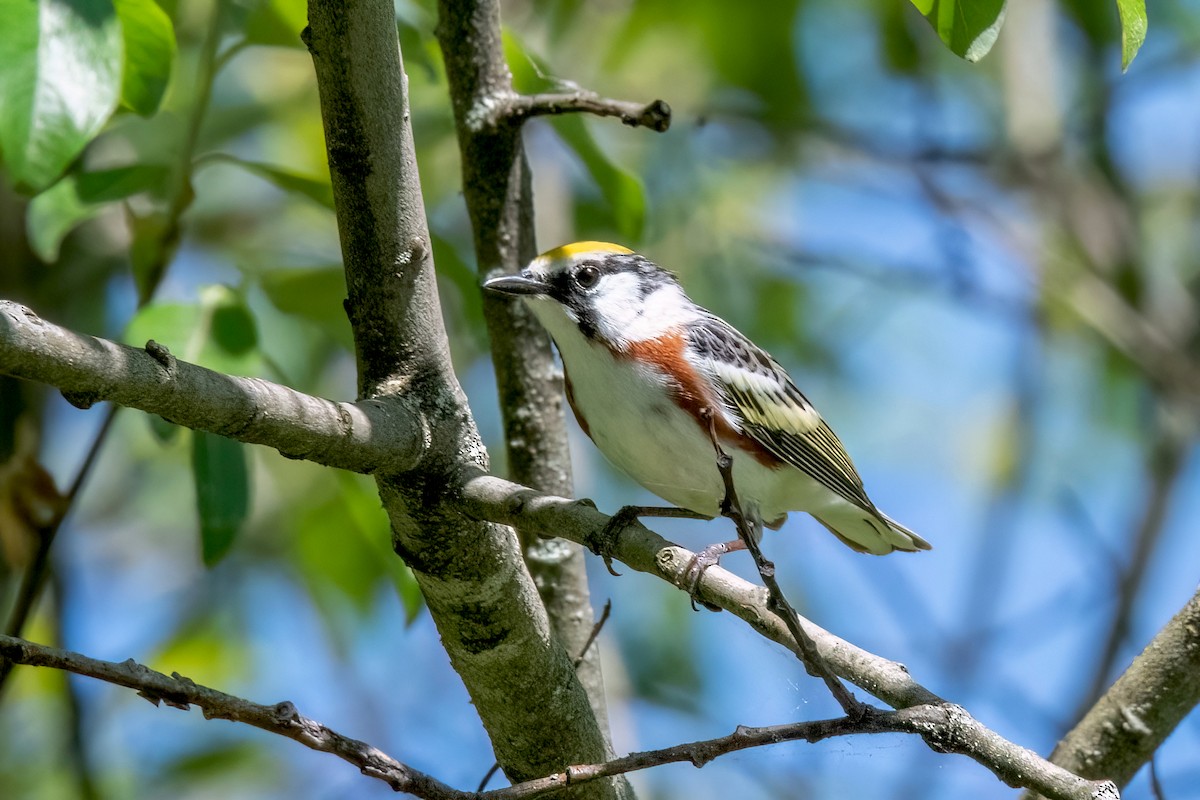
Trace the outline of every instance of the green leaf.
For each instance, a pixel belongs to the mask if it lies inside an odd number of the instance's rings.
[[[249,309],[243,302],[222,302],[213,308],[210,325],[212,343],[231,356],[239,357],[245,355],[257,346],[257,331],[254,319]]]
[[[124,66],[120,103],[141,116],[151,116],[158,110],[169,82],[177,51],[176,41],[171,19],[154,0],[114,0],[115,9],[121,22],[124,39]]]
[[[123,339],[131,345],[141,347],[151,339],[165,346],[178,358],[196,363],[222,373],[248,375],[260,372],[261,359],[257,346],[258,342],[257,325],[243,298],[225,286],[209,286],[202,290],[200,304],[170,303],[151,303],[141,309],[130,322]]]
[[[259,0],[249,15],[243,29],[247,42],[261,45],[299,48],[303,46],[300,35],[307,22],[307,8],[304,0]]]
[[[944,43],[952,52],[970,62],[976,62],[988,53],[994,44],[1003,22],[1006,9],[1006,0],[912,0],[914,6],[922,13]]]
[[[502,31],[502,44],[506,61],[512,74],[514,88],[519,92],[528,94],[564,89],[564,82],[556,80],[551,76],[548,65],[529,51],[519,39],[509,29],[505,28]]]
[[[151,339],[167,347],[177,358],[192,361],[199,351],[201,342],[196,336],[202,311],[198,304],[155,302],[140,309],[128,323],[123,339],[130,346],[143,346]]]
[[[315,323],[336,341],[349,349],[353,349],[353,335],[341,301],[347,296],[344,271],[340,266],[272,270],[262,274],[259,279],[264,292],[273,305],[284,313],[301,317]]]
[[[149,427],[156,440],[163,444],[168,444],[174,441],[179,435],[182,429],[178,426],[170,422],[155,414],[151,414],[146,416]]]
[[[405,67],[418,66],[424,70],[428,79],[432,81],[438,79],[440,62],[432,53],[440,51],[434,42],[433,32],[436,22],[434,14],[417,4],[405,2],[396,4],[398,34]]]
[[[283,168],[263,163],[244,160],[234,156],[222,153],[205,157],[205,162],[218,162],[232,164],[263,178],[285,191],[301,194],[331,210],[335,207],[330,180],[301,175]]]
[[[21,190],[32,194],[52,184],[97,134],[117,106],[120,91],[123,46],[120,25],[111,0],[0,0],[0,18],[5,24],[0,40],[0,147],[11,181]]]
[[[166,165],[146,164],[137,164],[122,167],[79,173],[73,176],[77,185],[78,195],[83,202],[99,204],[122,200],[137,194],[149,192],[160,196],[172,169]]]
[[[69,174],[53,186],[34,197],[30,203],[26,220],[27,232],[31,247],[43,261],[52,262],[57,259],[62,239],[79,224],[95,215],[107,204],[144,192],[155,192],[162,186],[169,173],[168,168],[156,165],[134,165],[99,171]]]
[[[1118,12],[1121,24],[1122,38],[1122,70],[1126,71],[1142,45],[1146,37],[1148,26],[1148,20],[1145,5],[1145,0],[1117,0]]]
[[[310,176],[294,173],[289,170],[253,161],[242,161],[241,158],[227,157],[227,161],[238,164],[238,166],[271,182],[286,192],[301,194],[332,211],[334,207],[334,189],[328,179],[310,178]]]
[[[248,515],[250,500],[249,474],[244,447],[241,443],[225,437],[200,431],[193,431],[192,461],[200,526],[202,557],[207,566],[214,566],[227,554]]]
[[[79,197],[77,181],[74,176],[68,176],[33,198],[29,205],[26,220],[26,231],[31,249],[43,261],[49,263],[57,261],[62,241],[68,233],[99,210],[100,206],[85,202]]]

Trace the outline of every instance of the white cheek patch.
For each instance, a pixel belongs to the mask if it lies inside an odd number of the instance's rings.
[[[597,327],[606,340],[614,342],[635,342],[655,339],[688,323],[697,317],[695,308],[677,285],[670,283],[663,284],[648,295],[642,295],[642,277],[633,273],[622,272],[604,276],[589,297],[593,305]]]

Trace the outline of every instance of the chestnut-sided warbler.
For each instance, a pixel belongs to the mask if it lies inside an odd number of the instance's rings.
[[[714,435],[732,459],[733,483],[745,514],[774,530],[781,526],[790,511],[806,511],[853,550],[874,554],[931,549],[928,542],[875,508],[841,442],[775,359],[718,316],[690,301],[674,275],[626,247],[600,242],[578,242],[542,253],[518,274],[491,278],[485,288],[523,298],[557,345],[564,366],[567,398],[582,428],[608,459],[646,488],[676,506],[710,518],[720,512],[726,489],[717,465]]]

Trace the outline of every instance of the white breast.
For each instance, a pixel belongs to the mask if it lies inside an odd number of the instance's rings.
[[[694,418],[673,403],[665,376],[628,360],[616,358],[603,346],[584,343],[592,351],[580,357],[564,349],[563,358],[572,387],[575,407],[594,442],[607,458],[646,488],[672,504],[710,515],[716,515],[723,488],[715,463],[715,451]]]

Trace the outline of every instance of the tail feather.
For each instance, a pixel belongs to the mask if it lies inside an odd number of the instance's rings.
[[[829,509],[814,517],[827,529],[846,545],[857,552],[882,555],[897,551],[913,552],[932,549],[932,545],[916,533],[883,514],[876,515],[862,509],[852,507],[845,509]]]

